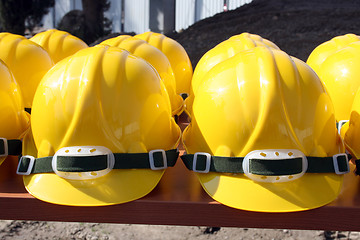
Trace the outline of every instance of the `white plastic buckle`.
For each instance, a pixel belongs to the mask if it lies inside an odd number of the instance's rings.
[[[343,153],[338,154],[334,155],[333,156],[333,162],[335,173],[339,175],[349,173],[350,171],[349,163],[347,154]],[[339,170],[338,157],[341,156],[345,156],[346,159],[347,169],[348,170],[342,171]]]
[[[4,149],[4,153],[2,154],[0,154],[0,157],[7,157],[8,155],[8,142],[6,138],[0,138],[0,141],[2,141],[4,146],[3,145]]]
[[[20,160],[19,161],[16,173],[19,175],[30,175],[34,165],[35,161],[35,157],[30,155],[24,155],[26,156],[21,156]],[[22,162],[24,158],[26,158],[30,159],[29,166],[28,164],[27,171],[25,172],[20,172],[19,170]]]
[[[308,162],[306,156],[300,151],[296,149],[268,149],[264,150],[256,150],[251,152],[246,155],[243,161],[243,170],[245,175],[249,178],[255,181],[260,182],[276,183],[281,182],[285,182],[292,181],[299,178],[303,176],[307,170],[308,166]],[[292,158],[302,158],[302,171],[299,173],[290,175],[274,176],[268,176],[253,174],[249,171],[249,164],[252,159],[265,159],[263,160],[269,159],[269,161],[274,161],[279,160],[290,159]]]
[[[110,172],[114,168],[115,162],[115,158],[111,150],[105,147],[101,146],[73,146],[71,147],[65,147],[58,150],[55,154],[52,159],[52,168],[55,174],[63,178],[73,180],[82,180],[95,179],[104,176]],[[63,172],[57,170],[57,157],[60,156],[96,156],[98,155],[107,155],[107,168],[99,171],[83,172]]]
[[[150,168],[153,170],[159,170],[166,169],[167,167],[167,160],[165,150],[161,149],[155,149],[157,150],[153,150],[149,151],[149,156]],[[156,167],[154,161],[154,153],[160,153],[162,154],[163,166],[159,167]]]
[[[341,132],[341,130],[342,126],[348,122],[350,121],[348,120],[340,120],[337,125],[338,129],[338,131],[339,135]]]
[[[192,171],[200,173],[208,173],[210,169],[211,159],[211,155],[209,153],[203,152],[198,152],[194,154],[193,158],[193,162]],[[206,156],[206,166],[204,170],[200,170],[196,169],[197,161],[197,159],[199,155],[202,156]]]

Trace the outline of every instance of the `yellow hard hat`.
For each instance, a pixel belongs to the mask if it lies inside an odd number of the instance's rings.
[[[89,47],[85,42],[78,38],[64,31],[53,29],[46,30],[48,31],[41,32],[29,39],[38,44],[44,48],[50,55],[55,64],[56,63],[65,58],[72,55],[78,51],[82,49]]]
[[[183,132],[183,142],[187,154],[182,156],[185,165],[196,173],[203,187],[209,195],[219,202],[231,207],[245,210],[265,212],[286,212],[306,210],[322,206],[334,200],[342,188],[343,174],[349,171],[347,156],[344,152],[344,146],[337,132],[332,103],[316,74],[303,62],[286,54],[282,51],[264,47],[256,47],[241,52],[212,68],[206,76],[207,80],[199,87],[193,106],[193,113],[190,125]]]
[[[345,47],[350,44],[350,43],[355,42],[360,40],[360,37],[354,34],[347,34],[345,35],[339,36],[332,38],[332,39],[321,44],[314,49],[309,56],[306,63],[316,72],[318,72],[318,70],[321,65],[326,59],[337,51]]]
[[[349,43],[350,39],[354,40],[358,38],[354,35],[346,35],[341,37],[336,42],[334,39],[327,43],[319,46],[319,50],[316,48],[309,58],[308,63],[314,69],[325,86],[333,102],[335,111],[335,116],[337,121],[348,120],[350,116],[350,111],[356,92],[360,85],[360,81],[357,80],[360,73],[359,63],[360,65],[360,41]],[[316,65],[316,54],[320,55],[320,50],[323,48],[326,56],[319,65]],[[326,51],[327,50],[326,46],[332,47],[336,43],[342,43],[341,47],[332,50]],[[341,40],[347,40],[349,41],[339,41]]]
[[[0,164],[5,160],[7,156],[12,155],[21,155],[21,141],[19,140],[22,136],[22,135],[30,125],[29,116],[25,111],[20,89],[13,76],[11,72],[4,62],[0,60],[0,109],[1,113],[0,124]]]
[[[103,41],[101,44],[106,44],[110,46],[120,47],[128,51],[138,57],[141,57],[149,63],[156,69],[164,83],[170,98],[171,105],[172,109],[172,114],[175,115],[179,113],[183,110],[183,100],[181,96],[176,93],[176,83],[174,74],[169,61],[165,55],[161,51],[155,47],[149,44],[145,41],[137,38],[126,35],[123,35]]]
[[[12,72],[21,89],[25,108],[31,108],[34,94],[39,83],[44,74],[54,65],[47,51],[37,44],[19,35],[4,32],[0,34],[0,59],[3,60]]]
[[[204,54],[197,64],[191,81],[191,85],[189,97],[185,100],[187,113],[191,116],[191,111],[196,91],[201,83],[203,78],[209,71],[212,68],[219,63],[229,58],[242,51],[258,46],[267,46],[275,49],[279,49],[275,44],[270,41],[263,38],[258,35],[246,33],[241,33],[243,34],[236,35],[222,42]]]
[[[189,94],[190,88],[190,82],[192,77],[193,71],[191,63],[186,51],[179,43],[172,39],[167,37],[163,34],[151,32],[146,32],[141,34],[135,35],[136,38],[142,39],[146,41],[151,45],[156,47],[164,53],[168,59],[172,67],[172,69],[175,75],[176,83],[176,89],[178,94],[182,94],[184,93]]]
[[[57,63],[43,78],[34,97],[31,124],[32,131],[24,138],[23,156],[19,163],[18,174],[23,174],[25,187],[33,196],[44,201],[57,204],[80,206],[95,206],[116,204],[131,201],[145,196],[157,185],[167,166],[173,166],[178,158],[176,148],[179,142],[181,132],[171,115],[170,101],[165,88],[156,71],[145,61],[120,48],[100,45],[81,50],[72,56]]]
[[[350,153],[353,157],[354,163],[356,163],[356,172],[359,176],[360,170],[360,129],[359,125],[360,121],[360,88],[357,92],[353,102],[350,114],[350,118],[349,121],[344,124],[341,129],[341,133],[343,137],[345,144],[346,148]]]

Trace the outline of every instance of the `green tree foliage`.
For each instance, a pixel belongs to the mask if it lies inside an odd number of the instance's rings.
[[[54,0],[0,0],[0,22],[1,30],[17,34],[24,35],[25,29],[27,28],[31,31],[37,25],[41,22],[43,15],[47,14],[50,7],[54,6]]]

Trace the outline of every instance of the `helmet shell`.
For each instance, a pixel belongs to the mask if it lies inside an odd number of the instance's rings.
[[[0,34],[0,59],[3,60],[13,73],[16,81],[20,86],[23,97],[24,104],[26,108],[31,108],[33,99],[36,89],[44,74],[53,66],[53,62],[47,51],[37,44],[19,35],[4,32]]]
[[[289,56],[284,52],[266,47],[255,47],[248,50],[243,51],[213,67],[205,76],[205,80],[199,87],[194,102],[192,119],[190,124],[183,132],[183,142],[187,153],[206,152],[214,156],[237,157],[245,157],[250,151],[269,149],[298,149],[307,156],[325,157],[344,152],[344,147],[336,129],[333,107],[330,98],[315,73],[304,62]],[[300,178],[289,182],[277,183],[256,182],[241,174],[223,174],[213,172],[205,174],[197,174],[202,185],[209,195],[219,202],[232,207],[246,210],[268,212],[284,212],[305,210],[322,206],[334,200],[340,192],[343,177],[335,174],[306,174]]]
[[[182,94],[184,93],[189,94],[190,90],[190,82],[192,77],[193,71],[191,63],[186,51],[179,43],[172,39],[167,37],[163,34],[151,32],[147,32],[140,34],[134,36],[141,39],[146,41],[151,45],[156,47],[164,53],[170,62],[173,71],[175,75],[176,83],[176,89],[178,94]]]
[[[359,125],[360,121],[360,89],[358,89],[352,105],[351,110],[349,122],[344,125],[341,129],[341,132],[347,149],[355,159],[360,159],[360,129]]]
[[[327,58],[328,57],[333,54],[337,51],[345,47],[351,43],[356,42],[360,40],[360,37],[354,34],[347,34],[345,35],[339,36],[332,38],[332,39],[321,44],[314,49],[309,56],[306,62],[315,72],[318,72],[318,70],[321,65]]]
[[[146,153],[151,150],[160,149],[169,150],[177,147],[180,136],[180,130],[172,117],[169,98],[163,84],[155,70],[145,61],[120,48],[100,45],[81,50],[69,58],[61,61],[44,76],[35,95],[32,113],[32,133],[38,157],[52,156],[61,148],[71,146],[105,146],[114,153]],[[82,206],[92,206],[116,204],[130,201],[142,197],[151,191],[159,181],[165,170],[154,171],[145,169],[113,170],[105,176],[91,180],[66,180],[53,173],[49,174],[35,174],[24,177],[24,182],[28,191],[39,199],[58,204]],[[31,142],[26,149],[31,148]]]
[[[219,63],[229,58],[242,51],[253,48],[257,46],[267,46],[274,49],[279,49],[274,43],[259,36],[260,35],[250,34],[245,32],[241,34],[233,36],[227,40],[222,42],[204,54],[197,64],[191,81],[191,85],[189,97],[185,100],[186,106],[186,110],[190,116],[194,98],[197,90],[199,86],[202,82],[204,77],[210,70],[212,68]]]
[[[360,63],[360,41],[356,41],[348,44],[343,43],[342,47],[330,52],[325,52],[327,56],[320,65],[316,65],[315,70],[318,75],[325,86],[333,102],[335,110],[335,116],[337,121],[348,120],[350,116],[350,111],[356,92],[360,85],[360,81],[357,80],[360,73],[359,65]],[[339,38],[338,40],[344,39],[349,40],[343,36],[343,38]],[[352,36],[357,39],[354,35],[349,35]],[[313,63],[311,66],[315,66]]]
[[[30,40],[38,44],[44,48],[48,52],[52,59],[54,63],[56,63],[65,58],[72,55],[78,51],[82,49],[89,47],[85,42],[78,38],[72,35],[67,32],[54,29],[50,29],[39,33],[28,40]]]
[[[156,70],[160,76],[164,83],[167,91],[169,95],[172,109],[172,114],[175,115],[179,113],[183,110],[183,101],[180,95],[176,94],[176,83],[174,74],[169,61],[165,55],[158,49],[145,41],[137,38],[126,35],[122,35],[117,37],[105,40],[100,44],[106,44],[110,46],[120,47],[128,51],[134,55],[142,58],[152,65]]]
[[[25,112],[22,98],[21,91],[11,72],[4,62],[0,60],[0,109],[1,113],[0,124],[0,137],[8,139],[17,139],[21,138],[23,134],[29,126],[30,122],[29,115]],[[0,165],[5,159],[5,157],[0,157]]]

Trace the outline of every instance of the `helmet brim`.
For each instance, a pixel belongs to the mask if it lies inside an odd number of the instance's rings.
[[[307,174],[298,179],[292,181],[279,183],[272,183],[256,182],[248,178],[244,174],[232,175],[215,173],[197,174],[202,186],[209,195],[215,200],[225,205],[235,208],[243,210],[262,212],[292,212],[312,209],[326,205],[336,199],[341,190],[343,182],[343,175],[319,173]]]
[[[124,203],[138,199],[146,195],[152,191],[159,182],[165,170],[135,169],[126,170],[122,169],[117,169],[100,178],[89,180],[71,180],[65,179],[53,173],[35,174],[23,177],[24,184],[28,192],[35,197],[43,201],[55,204],[74,206],[104,206]]]

